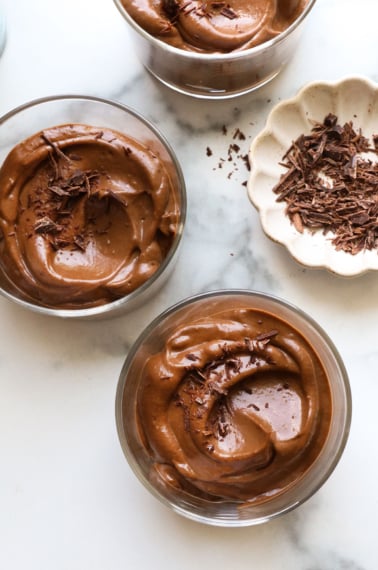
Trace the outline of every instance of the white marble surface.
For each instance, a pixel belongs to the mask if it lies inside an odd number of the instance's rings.
[[[64,322],[29,313],[0,298],[0,568],[7,570],[51,570],[190,569],[200,566],[207,569],[377,570],[378,566],[377,530],[378,526],[378,471],[377,442],[378,360],[377,339],[378,325],[378,274],[369,274],[349,281],[321,271],[303,269],[279,246],[269,241],[263,234],[242,182],[248,177],[244,162],[236,159],[238,170],[228,178],[232,163],[219,170],[218,160],[225,157],[235,129],[240,128],[248,137],[239,144],[246,153],[250,142],[262,127],[271,107],[310,80],[339,78],[356,73],[378,81],[376,24],[378,9],[377,0],[319,0],[308,21],[301,48],[283,74],[259,92],[228,102],[197,102],[167,91],[155,83],[135,60],[126,27],[111,0],[68,0],[53,5],[47,0],[0,0],[7,22],[7,46],[0,60],[0,114],[34,97],[67,92],[98,95],[122,101],[150,118],[170,140],[182,165],[187,184],[189,207],[185,238],[176,272],[164,290],[141,310],[112,321],[91,323]],[[273,293],[299,305],[326,329],[341,353],[350,375],[354,406],[351,435],[343,457],[333,475],[314,498],[295,511],[264,526],[230,530],[206,527],[175,515],[150,496],[132,474],[119,447],[114,420],[114,399],[117,379],[128,348],[147,322],[170,304],[193,293],[224,287],[251,288]],[[229,134],[220,132],[224,123]],[[207,145],[214,155],[206,156]]]

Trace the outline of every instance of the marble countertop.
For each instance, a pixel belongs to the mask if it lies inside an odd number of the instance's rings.
[[[248,175],[245,162],[236,155],[220,169],[219,160],[226,157],[236,128],[246,133],[239,155],[245,154],[254,137],[264,125],[268,112],[277,102],[292,95],[308,81],[323,79],[335,80],[358,73],[378,82],[376,26],[378,7],[376,0],[318,0],[307,22],[301,47],[287,68],[275,80],[258,92],[225,102],[196,101],[169,91],[152,80],[135,58],[126,26],[111,0],[68,0],[53,7],[48,0],[0,0],[7,23],[7,44],[0,61],[0,115],[33,98],[60,93],[90,94],[118,100],[141,112],[157,126],[171,142],[182,165],[188,192],[188,219],[181,254],[173,277],[159,294],[139,310],[119,318],[100,322],[67,322],[30,313],[1,297],[0,301],[0,567],[9,570],[111,570],[147,568],[188,570],[199,565],[207,570],[256,568],[267,570],[376,570],[378,566],[377,532],[378,524],[378,458],[376,454],[378,383],[378,303],[378,275],[373,273],[349,280],[299,266],[282,247],[266,239],[243,184]],[[165,308],[190,294],[226,287],[249,288],[272,293],[294,303],[315,318],[335,342],[349,372],[354,406],[351,434],[343,456],[334,473],[318,493],[298,509],[258,528],[224,529],[204,526],[173,514],[145,490],[128,467],[118,442],[114,416],[114,398],[119,373],[128,349],[145,325]]]

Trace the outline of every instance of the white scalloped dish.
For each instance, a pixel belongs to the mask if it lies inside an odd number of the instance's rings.
[[[293,142],[302,134],[310,134],[314,121],[322,122],[329,113],[337,115],[339,125],[351,121],[355,130],[361,129],[363,135],[370,139],[373,134],[378,134],[378,86],[364,78],[354,77],[335,82],[318,82],[307,85],[293,98],[278,104],[269,115],[265,128],[253,141],[249,154],[251,172],[248,184],[248,194],[251,201],[259,212],[262,228],[269,238],[285,246],[294,258],[302,265],[315,268],[324,268],[338,275],[352,277],[378,268],[378,249],[361,251],[355,255],[336,249],[332,242],[332,234],[320,231],[312,232],[305,229],[302,233],[296,229],[285,212],[286,204],[278,201],[273,189],[287,169],[280,164],[284,155]]]

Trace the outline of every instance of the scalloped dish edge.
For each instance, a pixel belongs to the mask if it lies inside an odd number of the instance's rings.
[[[303,86],[294,97],[281,101],[270,112],[264,128],[253,141],[248,153],[251,170],[247,185],[247,191],[249,199],[259,213],[262,228],[267,237],[276,243],[283,245],[297,262],[304,266],[316,269],[326,269],[332,273],[344,277],[353,277],[378,269],[378,250],[363,251],[354,255],[341,251],[337,251],[331,243],[332,233],[325,235],[322,231],[314,232],[307,230],[301,233],[296,229],[284,212],[285,206],[277,201],[275,195],[266,188],[261,191],[261,176],[271,180],[270,189],[279,181],[280,176],[284,171],[284,167],[280,167],[279,163],[293,139],[304,132],[303,127],[312,120],[322,121],[329,112],[337,114],[337,109],[324,108],[322,117],[312,116],[303,106],[304,101],[312,99],[316,102],[317,92],[322,91],[337,104],[342,100],[342,92],[353,89],[361,95],[361,89],[371,97],[375,96],[377,108],[377,134],[378,132],[378,85],[364,77],[354,76],[335,81],[316,81]],[[283,143],[282,117],[296,115],[301,126],[296,135]],[[266,159],[265,165],[261,165],[261,159],[255,159],[264,144],[272,150],[280,151],[281,155],[275,157],[276,162]],[[356,121],[358,108],[348,120]],[[264,200],[258,195],[264,192]]]

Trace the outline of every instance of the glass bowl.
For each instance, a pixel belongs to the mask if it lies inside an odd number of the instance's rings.
[[[272,39],[248,49],[226,53],[202,53],[180,49],[170,45],[152,36],[142,28],[133,20],[124,7],[121,0],[114,0],[115,4],[123,17],[128,23],[137,56],[146,69],[161,82],[174,90],[197,98],[210,99],[226,99],[250,92],[262,86],[274,78],[291,58],[297,49],[305,21],[314,5],[316,0],[309,0],[305,8],[296,20],[284,31]]]
[[[121,447],[135,475],[154,496],[177,513],[193,520],[211,525],[237,527],[264,523],[297,507],[309,498],[323,485],[338,463],[347,441],[351,418],[351,396],[347,373],[333,342],[314,320],[296,307],[278,298],[263,293],[243,290],[227,290],[206,293],[184,300],[158,316],[142,333],[129,352],[120,375],[116,397],[116,421]]]
[[[169,144],[153,125],[133,110],[117,102],[89,96],[61,95],[32,101],[11,111],[0,118],[0,210],[3,209],[0,245],[0,293],[24,307],[46,315],[70,318],[88,318],[113,316],[134,309],[156,292],[168,277],[177,258],[186,216],[186,190],[181,168]],[[73,227],[79,234],[72,243],[64,243],[64,232],[75,220],[79,223]],[[39,198],[38,180],[43,177],[44,205]],[[34,190],[29,189],[29,180],[36,181]],[[45,222],[53,217],[51,226]],[[1,176],[1,171],[13,174]],[[83,293],[88,289],[88,299]]]

